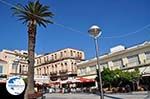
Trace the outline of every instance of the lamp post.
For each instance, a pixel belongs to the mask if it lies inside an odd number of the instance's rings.
[[[99,50],[97,38],[101,35],[101,32],[102,34],[101,30],[98,26],[94,25],[91,27],[90,28],[88,31],[91,37],[92,36],[94,38],[95,46],[96,53],[97,63],[97,67],[96,68],[98,72],[97,75],[99,79],[99,83],[98,81],[99,86],[100,98],[100,99],[104,99],[103,91],[102,86],[102,81],[101,74],[101,70],[99,62],[99,57],[98,52]]]

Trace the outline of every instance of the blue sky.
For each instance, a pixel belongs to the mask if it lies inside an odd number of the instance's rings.
[[[86,59],[89,59],[95,56],[95,49],[93,40],[88,34],[88,29],[94,24],[100,26],[102,30],[102,34],[99,38],[99,44],[100,50],[100,54],[108,53],[110,48],[120,44],[129,47],[142,42],[146,41],[150,41],[150,4],[150,0],[41,0],[42,3],[50,6],[50,10],[55,14],[54,18],[52,19],[56,24],[50,24],[46,27],[48,28],[38,27],[36,47],[36,52],[39,54],[50,52],[52,52],[68,47],[77,49],[82,50],[85,52]],[[25,4],[30,0],[5,0],[7,4],[0,2],[0,14],[1,12],[0,20],[1,24],[0,25],[0,32],[1,36],[0,43],[0,50],[4,49],[13,50],[17,49],[20,50],[27,50],[27,29],[26,25],[18,21],[16,17],[12,15],[11,8],[7,3],[14,5],[18,3]],[[114,36],[123,36],[121,37],[112,37]],[[110,36],[112,38],[106,38]]]

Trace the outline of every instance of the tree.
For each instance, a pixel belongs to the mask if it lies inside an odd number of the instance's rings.
[[[24,99],[28,99],[28,94],[34,94],[34,59],[35,49],[36,35],[37,25],[47,27],[45,26],[49,23],[54,23],[49,19],[52,18],[54,14],[53,13],[49,11],[49,6],[46,6],[40,3],[39,0],[35,1],[30,1],[27,5],[23,6],[24,5],[19,4],[14,7],[12,7],[13,13],[14,15],[18,17],[19,20],[23,21],[24,24],[25,22],[28,28],[28,76],[27,87],[25,92]]]
[[[103,84],[106,88],[107,87],[111,88],[112,86],[112,82],[114,81],[115,77],[115,75],[113,71],[108,68],[104,68],[104,70],[102,72],[102,78]]]
[[[128,72],[130,71],[124,71],[119,69],[111,70],[108,68],[104,68],[104,70],[102,72],[102,79],[104,87],[110,87],[108,88],[115,87],[124,87],[128,84],[129,84],[133,81],[138,80],[136,79],[140,77],[140,73],[138,69],[136,69],[133,71]]]
[[[117,81],[114,81],[114,85],[117,86],[124,86],[131,83],[133,81],[138,80],[136,79],[140,77],[140,73],[138,69],[136,69],[133,71],[124,71],[117,69],[115,71],[114,69],[114,74],[117,75],[116,79],[115,80]],[[117,84],[119,85],[116,85]]]

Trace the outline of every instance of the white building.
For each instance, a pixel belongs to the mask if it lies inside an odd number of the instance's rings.
[[[103,67],[108,68],[110,68],[112,70],[117,69],[128,70],[132,70],[136,68],[140,68],[139,69],[142,74],[150,74],[150,42],[144,42],[144,43],[136,45],[132,47],[126,48],[124,46],[120,45],[116,47],[109,49],[111,50],[110,53],[104,54],[106,55],[99,56],[99,59],[101,71],[103,70]],[[95,58],[88,60],[78,63],[77,66],[78,67],[77,74],[79,77],[83,77],[88,78],[95,79],[96,75],[96,64],[97,66],[96,58]]]

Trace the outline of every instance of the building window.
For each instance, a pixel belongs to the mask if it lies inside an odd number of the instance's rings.
[[[82,53],[80,53],[80,58],[82,58]]]
[[[57,72],[57,65],[55,63],[55,71],[53,72]]]
[[[39,68],[39,73],[41,76],[41,68]]]
[[[44,76],[46,73],[46,67],[44,67]]]
[[[35,69],[37,70],[37,75],[39,75],[39,69]]]
[[[145,54],[146,56],[146,60],[150,60],[150,52],[146,52]]]
[[[71,62],[71,66],[72,65],[75,63]]]
[[[61,70],[63,70],[63,63],[61,63]]]
[[[48,61],[47,60],[45,56],[44,58],[44,62]]]
[[[90,72],[90,67],[86,67],[86,71],[88,75]]]
[[[103,63],[99,65],[101,66],[99,67],[105,68],[109,68],[108,65],[108,63]]]
[[[14,61],[12,65],[12,69],[16,69],[18,64],[18,62]]]
[[[62,59],[63,55],[63,52],[60,52],[60,56]]]
[[[39,60],[37,58],[37,66],[39,64]]]
[[[39,62],[41,65],[41,58],[39,58]]]
[[[66,57],[67,56],[67,52],[65,50],[64,52],[64,56]]]
[[[73,51],[73,56],[77,55],[76,54],[76,51]]]
[[[70,54],[71,52],[71,56],[73,56],[73,51],[71,49]]]
[[[139,64],[139,59],[138,55],[133,55],[135,56],[129,56],[128,58],[128,62],[127,66],[135,66]]]
[[[57,65],[55,63],[55,68],[57,68]]]
[[[90,66],[90,72],[92,72],[96,71],[96,66]]]
[[[49,61],[49,56],[47,56],[47,61]]]
[[[78,76],[79,75],[81,75],[81,70],[79,68],[77,71]]]
[[[25,65],[22,65],[22,68],[21,73],[24,74],[25,70],[26,66],[25,68]]]
[[[122,68],[123,67],[123,63],[121,59],[113,61],[113,66],[116,67]]]
[[[86,68],[82,68],[81,70],[80,68],[81,74],[82,75],[86,75],[87,71],[86,72]]]
[[[77,53],[77,57],[80,57],[80,53],[78,51]]]
[[[67,66],[67,63],[65,61],[65,66]]]
[[[49,67],[47,65],[47,75],[49,72]]]
[[[21,73],[22,69],[22,65],[20,65],[19,73]]]
[[[52,55],[51,54],[51,59],[54,60],[54,56]]]
[[[55,59],[57,59],[57,54],[55,54]]]
[[[52,72],[54,72],[54,66],[52,64]]]
[[[4,73],[3,72],[3,67],[4,66],[0,65],[0,74]]]

